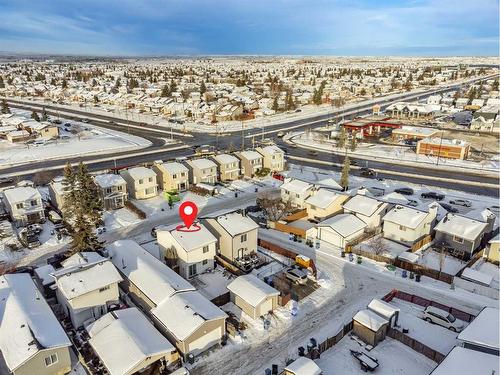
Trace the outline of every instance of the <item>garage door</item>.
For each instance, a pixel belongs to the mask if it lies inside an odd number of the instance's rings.
[[[221,336],[221,329],[222,328],[218,327],[211,331],[206,333],[206,334],[190,343],[188,348],[189,352],[196,356],[198,354],[216,344],[220,342]]]
[[[327,229],[323,228],[319,228],[319,237],[320,239],[338,247],[343,247],[342,244],[342,239],[337,233]]]
[[[272,311],[272,297],[261,304],[260,312],[262,316],[266,314],[270,311]]]

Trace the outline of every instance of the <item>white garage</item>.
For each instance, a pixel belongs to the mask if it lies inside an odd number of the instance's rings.
[[[352,240],[359,237],[363,234],[367,224],[353,214],[340,214],[326,220],[317,225],[318,234],[317,235],[318,239],[322,240],[336,247],[343,249]]]

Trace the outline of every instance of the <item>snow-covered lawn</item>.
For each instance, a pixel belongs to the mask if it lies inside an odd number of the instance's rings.
[[[315,361],[322,370],[324,374],[347,374],[351,375],[358,374],[367,374],[361,370],[359,362],[351,355],[350,350],[363,351],[370,356],[376,358],[379,362],[379,366],[374,372],[379,375],[427,375],[438,365],[423,355],[416,352],[398,341],[388,338],[381,342],[373,349],[369,353],[356,341],[346,335],[340,342],[322,354],[320,359]]]
[[[390,240],[384,238],[380,235],[364,241],[357,245],[356,247],[364,251],[368,252],[375,253],[374,248],[374,241],[380,241],[381,243],[379,249],[383,250],[379,255],[385,256],[394,259],[400,254],[407,251],[409,248],[403,245]]]
[[[138,223],[141,221],[135,213],[124,207],[124,208],[119,209],[111,211],[105,211],[103,215],[103,219],[105,224],[106,230],[114,230],[127,227]]]
[[[493,277],[493,280],[491,286],[492,287],[496,289],[500,289],[499,285],[500,271],[499,267],[496,265],[492,263],[488,262],[482,258],[479,259],[479,260],[475,262],[473,266],[471,268],[475,269],[475,270],[485,274],[487,274]]]
[[[151,216],[156,215],[165,211],[170,211],[170,208],[168,202],[164,197],[162,191],[160,191],[158,196],[152,198],[140,200],[131,200],[133,204],[143,211],[148,217]]]
[[[407,335],[415,339],[433,349],[445,355],[457,344],[457,339],[458,334],[441,326],[427,322],[420,318],[423,312],[423,307],[395,298],[389,304],[401,309],[398,321],[399,329],[409,329]],[[465,326],[469,323],[465,322],[461,322]]]
[[[210,300],[224,294],[228,292],[227,286],[235,277],[218,265],[213,271],[204,273],[199,275],[195,278],[190,281],[197,289],[203,295]]]
[[[420,257],[417,263],[427,267],[435,270],[439,270],[440,266],[440,260],[441,254],[431,248],[427,248],[429,249],[416,251],[415,254],[419,255]],[[454,275],[463,268],[466,264],[466,262],[460,260],[450,255],[445,253],[443,266],[441,271],[450,275]]]

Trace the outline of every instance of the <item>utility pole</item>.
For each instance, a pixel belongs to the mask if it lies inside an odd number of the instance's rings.
[[[242,120],[241,123],[241,151],[244,151],[245,146],[244,129],[244,124]]]
[[[438,152],[436,166],[440,165],[439,164],[441,150],[443,139],[443,135],[444,131],[442,131],[441,134],[439,147]]]

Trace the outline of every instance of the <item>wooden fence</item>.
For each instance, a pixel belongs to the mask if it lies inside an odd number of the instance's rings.
[[[433,236],[431,235],[427,235],[412,245],[410,250],[412,251],[410,252],[414,252],[420,249],[424,246],[433,241]]]
[[[215,258],[216,263],[220,265],[227,270],[237,276],[243,275],[243,272],[223,257],[219,255],[215,255],[214,260]]]
[[[475,315],[466,312],[422,297],[404,292],[397,290],[393,290],[381,299],[389,303],[393,298],[397,298],[423,307],[432,306],[441,309],[450,313],[459,319],[467,322],[471,322],[475,317]]]
[[[217,306],[222,306],[230,302],[230,292],[227,292],[212,299],[211,298],[211,302]]]
[[[271,242],[258,238],[258,246],[262,247],[271,251],[275,253],[286,257],[295,261],[296,258],[299,254],[293,251],[284,248]],[[310,267],[315,278],[317,275],[317,269],[315,265],[315,263],[311,258],[310,263]]]
[[[306,233],[305,229],[300,228],[291,226],[291,225],[279,222],[274,222],[274,229],[285,233],[290,233],[304,238],[306,237]]]
[[[391,327],[389,327],[386,335],[400,342],[409,347],[415,351],[424,355],[438,364],[442,362],[445,357],[445,355],[431,348],[415,339],[410,337],[398,330]]]
[[[344,325],[340,331],[335,335],[326,339],[326,340],[322,342],[318,345],[319,351],[321,354],[335,345],[346,335],[352,330],[353,326],[353,321],[351,320],[348,324]]]

